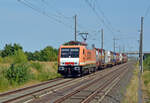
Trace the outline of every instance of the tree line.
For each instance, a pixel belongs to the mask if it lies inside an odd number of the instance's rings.
[[[31,52],[26,51],[26,52],[23,51],[23,47],[20,45],[15,43],[13,44],[6,44],[3,50],[0,50],[0,56],[3,58],[15,55],[15,52],[20,51],[21,51],[26,55],[28,60],[31,61],[55,61],[57,60],[58,50],[52,47],[53,46],[48,46],[43,49],[39,51]]]

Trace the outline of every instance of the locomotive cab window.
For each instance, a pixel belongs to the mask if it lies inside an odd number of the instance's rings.
[[[65,58],[69,57],[69,48],[62,48],[61,51],[61,57]]]
[[[64,58],[78,58],[79,56],[79,48],[62,48],[61,51],[61,57]]]

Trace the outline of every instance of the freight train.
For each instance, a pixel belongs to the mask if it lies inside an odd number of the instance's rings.
[[[127,55],[122,53],[115,53],[111,51],[107,51],[103,49],[92,47],[94,48],[89,49],[87,48],[87,44],[85,43],[80,42],[76,41],[70,41],[60,46],[58,54],[58,73],[59,73],[66,77],[70,75],[75,76],[82,76],[82,75],[91,73],[101,69],[103,69],[107,67],[110,67],[124,63],[126,63],[128,59]]]

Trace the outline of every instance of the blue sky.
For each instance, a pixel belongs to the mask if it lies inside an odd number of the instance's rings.
[[[118,38],[117,42],[117,46],[123,48],[123,46],[128,50],[135,51],[133,50],[138,50],[138,44],[140,25],[140,17],[145,15],[145,13],[150,5],[150,0],[89,0],[89,1],[97,12],[99,16],[98,18],[96,15],[87,3],[83,0],[25,0],[33,4],[42,11],[43,11],[51,17],[45,16],[37,12],[21,3],[16,0],[0,0],[0,49],[3,49],[4,45],[10,43],[18,43],[23,46],[25,51],[31,51],[40,50],[49,45],[58,48],[62,44],[67,41],[74,39],[74,25],[73,16],[77,13],[77,20],[78,24],[77,29],[78,32],[88,32],[89,36],[87,42],[89,45],[94,44],[98,47],[100,47],[100,31],[102,27],[104,30],[104,48],[107,50],[113,50],[113,37]],[[150,39],[150,11],[146,16],[144,20],[144,51],[150,51],[150,47],[149,46],[150,42],[149,37]],[[78,36],[78,40],[82,40],[80,36]],[[60,24],[56,19],[62,22]]]

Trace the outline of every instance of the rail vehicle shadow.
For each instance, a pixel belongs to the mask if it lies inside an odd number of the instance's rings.
[[[68,76],[63,76],[64,79],[71,78],[79,78],[84,76],[82,76],[70,75],[66,75]]]
[[[81,74],[77,75],[69,75],[63,76],[64,80],[66,78],[79,78],[84,77],[88,75],[93,74],[101,70],[98,70],[90,73]],[[102,70],[104,69],[100,69]]]
[[[101,67],[96,69],[98,70],[92,72],[83,74],[81,75],[82,74],[76,75],[67,75],[63,76],[64,80],[66,78],[78,78],[86,76],[90,74],[94,74],[95,72],[102,71],[106,69],[111,69],[111,68],[119,66],[121,64],[118,64],[114,65],[108,65],[105,67]]]

